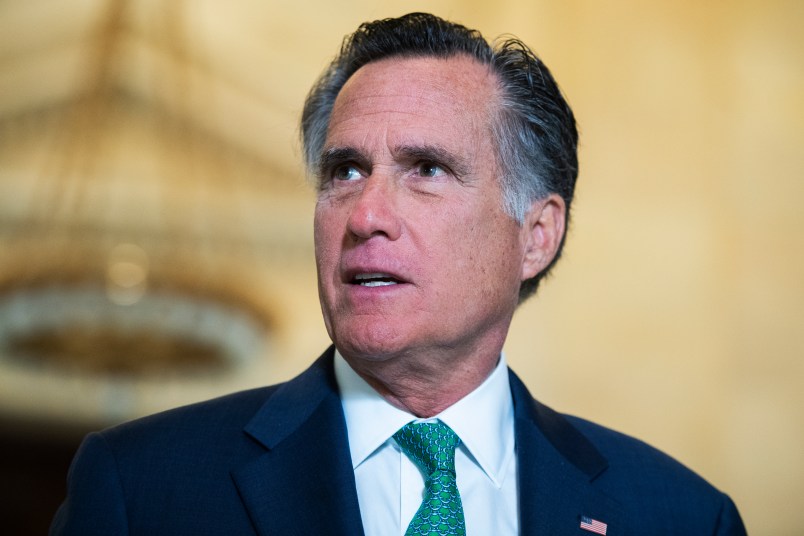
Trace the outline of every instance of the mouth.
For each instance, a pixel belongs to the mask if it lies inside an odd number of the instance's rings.
[[[400,280],[392,275],[384,273],[360,273],[351,278],[349,282],[351,284],[366,287],[379,287],[395,285],[402,283]]]

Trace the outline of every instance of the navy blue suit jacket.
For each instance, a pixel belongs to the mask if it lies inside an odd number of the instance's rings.
[[[362,527],[344,417],[334,377],[332,347],[305,372],[287,383],[240,393],[148,417],[87,436],[70,469],[67,499],[56,515],[50,533],[56,535],[361,535]],[[737,509],[729,498],[671,458],[637,440],[577,418],[564,416],[535,401],[513,372],[510,376],[514,404],[519,480],[521,534],[547,536],[591,534],[580,529],[581,515],[607,523],[607,535],[745,535]]]

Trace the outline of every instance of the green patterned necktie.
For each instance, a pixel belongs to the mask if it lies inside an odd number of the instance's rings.
[[[460,438],[446,425],[438,421],[418,424],[410,423],[399,430],[393,436],[403,451],[420,469],[426,476],[424,500],[408,526],[405,536],[417,536],[421,535],[434,536],[462,536],[466,534],[463,510],[456,481],[455,464],[455,449],[460,443]]]

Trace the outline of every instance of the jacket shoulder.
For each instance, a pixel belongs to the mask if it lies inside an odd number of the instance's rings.
[[[577,488],[574,496],[582,496],[582,490],[594,490],[595,496],[604,497],[612,520],[620,518],[625,534],[710,534],[720,536],[744,536],[745,530],[737,510],[730,498],[674,458],[638,439],[584,419],[559,413],[534,399],[516,375],[511,373],[511,388],[523,444],[517,444],[518,453],[537,459],[519,460],[521,466],[530,467],[529,478],[537,480],[551,473],[555,481],[551,486],[564,486],[571,474],[575,482],[584,481],[583,485]],[[544,467],[547,462],[556,467]]]
[[[563,415],[567,422],[588,439],[607,460],[609,467],[607,473],[620,473],[637,477],[644,476],[662,480],[669,484],[676,483],[707,490],[713,487],[696,473],[671,456],[643,441],[634,437],[579,417],[568,415]]]
[[[595,479],[594,484],[603,491],[613,497],[629,511],[632,519],[673,520],[677,529],[689,534],[700,533],[702,527],[707,527],[708,534],[745,535],[745,530],[736,507],[730,498],[695,472],[669,455],[639,439],[575,416],[564,416],[570,424],[589,440],[608,462],[608,468]]]
[[[242,430],[250,418],[272,395],[277,387],[268,387],[239,393],[166,411],[87,435],[73,461],[68,478],[68,497],[55,516],[51,529],[52,535],[215,533],[220,527],[196,512],[226,506],[230,515],[216,517],[215,523],[247,527],[247,518],[237,515],[243,508],[229,477],[230,465],[243,457],[259,452],[259,448]]]
[[[120,424],[99,432],[105,441],[114,447],[129,444],[134,450],[145,442],[170,442],[174,447],[185,442],[195,442],[203,437],[205,446],[215,435],[228,436],[232,433],[240,433],[248,422],[282,384],[239,392],[168,410]]]

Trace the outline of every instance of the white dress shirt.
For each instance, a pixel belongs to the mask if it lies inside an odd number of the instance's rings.
[[[431,419],[421,419],[393,406],[383,398],[352,369],[336,350],[335,359],[335,372],[344,410],[362,520],[366,536],[403,535],[423,499],[425,478],[417,467],[401,450],[391,436],[407,423],[440,420],[449,426],[462,440],[455,457],[457,483],[462,500],[468,536],[513,535],[518,534],[518,505],[513,407],[504,355],[490,376],[470,394]]]

